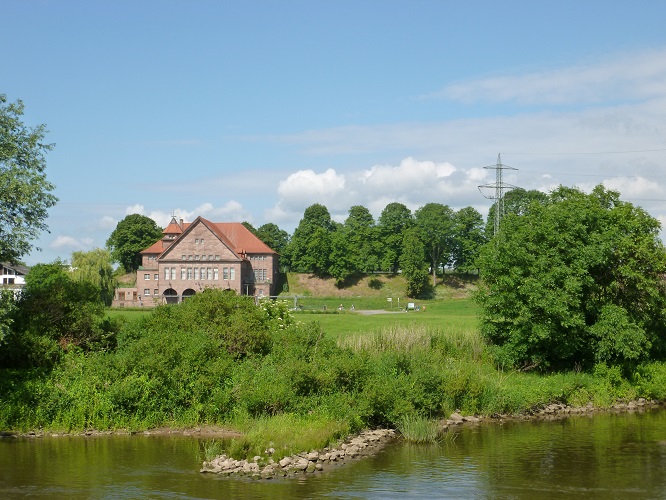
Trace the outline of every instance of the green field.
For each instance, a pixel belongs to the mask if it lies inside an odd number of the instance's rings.
[[[394,306],[385,300],[360,298],[352,300],[348,299],[342,300],[334,298],[307,298],[298,300],[304,310],[295,312],[295,317],[301,322],[318,322],[326,334],[342,337],[352,334],[380,332],[388,328],[403,327],[415,325],[459,333],[479,330],[477,316],[479,309],[472,299],[459,299],[427,301],[414,301],[420,310],[405,311],[406,301],[400,300],[401,307],[397,308],[397,300]],[[339,312],[337,308],[342,302],[344,310]],[[350,310],[353,303],[355,311]]]

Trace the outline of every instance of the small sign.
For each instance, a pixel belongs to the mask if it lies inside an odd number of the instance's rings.
[[[392,297],[388,297],[387,300],[388,302],[392,302]]]
[[[411,302],[409,302],[407,306],[407,309],[410,310],[414,310],[415,308],[415,303]]]

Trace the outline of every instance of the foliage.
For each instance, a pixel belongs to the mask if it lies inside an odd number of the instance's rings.
[[[403,246],[400,258],[400,266],[407,283],[407,288],[406,292],[409,297],[417,297],[426,289],[427,285],[428,275],[425,263],[423,259],[424,251],[424,246],[420,238],[421,232],[416,228],[412,228],[405,231],[403,241]]]
[[[7,339],[7,348],[2,351],[8,366],[50,366],[56,361],[62,351],[75,347],[87,350],[111,349],[115,344],[115,333],[118,327],[114,321],[104,318],[104,307],[101,301],[99,288],[91,283],[72,279],[64,263],[57,261],[51,264],[39,264],[32,267],[30,272],[26,277],[26,283],[15,310],[15,321],[11,334]]]
[[[281,229],[274,223],[266,223],[258,228],[255,233],[257,237],[273,250],[279,254],[283,254],[289,242],[289,234],[285,231]]]
[[[154,220],[146,216],[138,214],[130,214],[118,223],[116,227],[107,240],[106,244],[110,251],[114,261],[120,263],[126,272],[133,272],[137,270],[141,264],[141,257],[140,252],[159,240],[162,236],[162,231],[157,225]]]
[[[331,247],[331,233],[335,227],[331,219],[328,209],[320,204],[314,204],[305,209],[304,215],[294,233],[284,255],[292,270],[303,272],[309,272],[321,275],[328,272]]]
[[[378,238],[382,249],[381,256],[381,269],[390,272],[397,272],[400,267],[400,257],[402,253],[403,246],[404,232],[414,225],[414,220],[411,212],[404,204],[395,202],[387,205],[382,212],[379,218],[377,226],[379,235]]]
[[[597,186],[589,196],[576,189],[561,187],[551,193],[547,204],[533,203],[524,215],[509,214],[503,220],[500,232],[482,251],[480,266],[484,284],[478,298],[483,308],[482,333],[493,345],[499,362],[508,366],[538,366],[545,369],[588,367],[599,361],[630,367],[653,356],[663,357],[665,334],[665,287],[663,277],[666,266],[666,255],[658,234],[660,224],[641,209],[620,200],[618,193]]]
[[[480,213],[472,207],[465,207],[454,214],[454,235],[453,240],[452,263],[455,270],[459,272],[469,273],[477,270],[476,259],[479,253],[481,247],[486,241],[484,233],[483,219]]]
[[[157,320],[164,318],[163,326],[184,331],[199,330],[216,340],[227,353],[236,358],[268,352],[270,342],[270,324],[280,321],[279,313],[269,317],[268,309],[257,308],[252,297],[237,295],[234,291],[214,289],[205,289],[201,292],[190,298],[177,308],[168,305],[160,306],[155,318]]]
[[[55,188],[46,178],[45,172],[46,164],[45,154],[53,148],[53,144],[43,143],[47,131],[44,124],[33,127],[26,126],[21,119],[24,112],[24,104],[21,100],[7,104],[6,95],[0,93],[0,184],[2,188],[0,192],[0,261],[16,262],[20,257],[30,252],[32,246],[31,241],[37,238],[40,232],[48,229],[45,221],[48,215],[47,210],[56,204],[57,198],[51,193]]]
[[[503,212],[502,217],[508,214],[520,215],[524,215],[528,213],[532,204],[535,203],[542,205],[547,203],[549,198],[547,194],[538,190],[526,190],[522,188],[514,188],[506,193],[503,197],[502,203],[503,207]],[[497,205],[495,203],[490,208],[487,219],[485,230],[485,235],[487,239],[493,238],[494,232],[494,224]]]
[[[70,272],[73,278],[77,281],[90,283],[99,288],[101,301],[107,307],[111,305],[117,283],[114,277],[114,272],[111,263],[111,258],[110,253],[106,250],[98,248],[87,252],[77,251],[73,252],[71,258],[71,267]]]
[[[430,266],[433,279],[433,287],[436,283],[436,274],[440,266],[444,267],[449,264],[450,258],[453,248],[454,224],[454,213],[448,206],[437,203],[428,203],[416,211],[415,216],[416,225],[420,233],[420,238],[423,244],[425,252],[430,262]]]
[[[343,225],[342,231],[348,243],[347,247],[353,268],[358,273],[366,273],[374,271],[379,268],[379,246],[375,224],[374,220],[369,210],[365,206],[356,205],[349,208],[349,214]]]
[[[16,307],[16,296],[13,290],[0,288],[0,350],[5,338],[12,332]]]

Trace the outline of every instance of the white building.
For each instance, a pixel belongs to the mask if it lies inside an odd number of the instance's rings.
[[[5,262],[0,262],[0,288],[14,290],[16,293],[22,289],[25,285],[25,275],[29,272],[29,268],[25,266],[16,264],[16,265]]]

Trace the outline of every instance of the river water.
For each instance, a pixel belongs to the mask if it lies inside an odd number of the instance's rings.
[[[480,426],[459,431],[437,445],[417,446],[398,442],[388,446],[375,456],[353,461],[325,472],[290,478],[259,481],[200,474],[202,440],[185,436],[122,436],[17,438],[0,439],[0,498],[94,498],[107,499],[152,498],[201,499],[217,498],[287,499],[302,498],[398,499],[467,498],[526,499],[563,498],[666,498],[666,410],[649,410],[641,413],[577,416],[555,421],[513,422]]]

